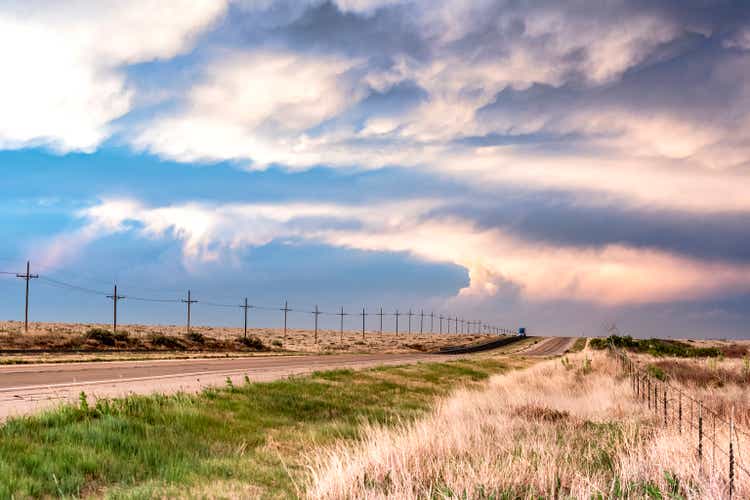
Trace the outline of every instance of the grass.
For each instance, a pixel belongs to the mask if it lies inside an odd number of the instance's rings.
[[[722,498],[726,496],[726,464],[720,461],[715,470],[698,462],[693,442],[674,427],[666,428],[632,397],[629,379],[623,378],[616,362],[602,352],[589,357],[581,354],[537,364],[531,368],[493,377],[481,391],[457,391],[420,419],[395,426],[365,425],[362,440],[345,442],[318,451],[308,481],[308,492],[312,498],[493,498]],[[749,498],[747,482],[736,482],[736,497]]]
[[[567,352],[570,353],[574,353],[583,351],[586,347],[587,346],[588,338],[585,337],[581,337],[576,339],[574,343]]]
[[[476,383],[509,368],[507,364],[488,358],[439,363],[427,363],[396,367],[385,367],[364,371],[337,370],[268,383],[248,383],[207,390],[197,395],[135,396],[117,400],[89,401],[83,394],[80,403],[36,416],[9,420],[0,430],[0,494],[1,498],[104,495],[116,498],[141,498],[182,496],[285,497],[298,495],[310,450],[339,440],[350,441],[360,435],[361,425],[388,425],[411,420],[429,409],[434,400],[460,385]]]
[[[722,356],[721,349],[714,347],[697,347],[681,341],[660,339],[653,338],[649,339],[635,339],[629,336],[624,336],[612,335],[606,338],[594,338],[590,340],[589,345],[591,348],[600,350],[612,346],[627,349],[634,352],[648,354],[653,356],[664,357],[666,356],[687,358],[694,357],[715,357]]]

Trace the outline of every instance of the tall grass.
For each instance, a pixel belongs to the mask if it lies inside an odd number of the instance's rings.
[[[542,363],[527,370],[494,377],[484,391],[461,391],[444,400],[427,417],[390,429],[374,424],[366,426],[362,441],[355,445],[343,443],[319,452],[310,473],[306,494],[313,498],[532,498],[669,497],[677,494],[689,498],[721,498],[727,493],[723,474],[700,467],[691,443],[675,429],[662,429],[630,395],[629,382],[621,378],[614,362],[602,353],[569,356],[564,363],[558,360]],[[736,492],[737,498],[747,498],[750,493],[743,482]]]

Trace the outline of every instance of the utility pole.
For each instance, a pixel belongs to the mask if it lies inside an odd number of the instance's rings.
[[[395,333],[398,337],[399,329],[399,321],[398,323],[399,317],[399,311],[400,310],[396,309],[395,314]]]
[[[430,333],[433,334],[434,334],[434,312],[431,312],[430,315]]]
[[[442,333],[443,327],[442,329],[443,321],[444,318],[443,317],[441,313],[439,316],[439,334],[442,335]]]
[[[284,308],[280,309],[284,312],[284,334],[286,337],[287,331],[287,317],[288,313],[290,310],[288,307],[288,301],[285,301],[285,303]]]
[[[365,337],[365,319],[367,314],[366,313],[364,305],[361,313],[362,317],[362,338],[364,341]]]
[[[424,312],[422,309],[420,312],[420,335],[424,334],[423,333],[424,314]]]
[[[383,330],[383,311],[382,307],[380,307],[379,315],[380,323],[379,332],[382,336]]]
[[[35,279],[39,278],[39,274],[30,274],[30,261],[27,261],[26,272],[25,274],[16,273],[16,277],[26,280],[25,293],[25,316],[24,329],[27,334],[28,332],[28,326],[29,304],[29,283],[31,279]]]
[[[340,342],[343,343],[343,330],[344,314],[345,316],[343,305],[339,314],[340,318]]]
[[[191,317],[191,305],[198,302],[198,300],[195,300],[191,299],[191,291],[189,290],[188,289],[187,300],[183,299],[182,298],[182,302],[187,304],[187,334],[189,335],[190,333]]]
[[[248,309],[252,307],[248,304],[248,300],[246,296],[244,299],[244,304],[240,306],[240,307],[244,309],[244,338],[247,338],[247,321]]]
[[[126,297],[118,295],[117,289],[117,285],[115,283],[114,288],[113,295],[109,295],[106,297],[113,300],[113,333],[116,333],[117,329],[117,305],[118,301]]]
[[[318,318],[321,313],[320,312],[317,304],[316,303],[314,313],[313,311],[314,317],[314,339],[316,345],[318,342]]]
[[[410,336],[411,332],[411,322],[413,314],[411,309],[409,309],[408,312],[408,333]]]
[[[459,319],[457,316],[455,319],[455,332],[456,336],[458,333],[458,329]]]

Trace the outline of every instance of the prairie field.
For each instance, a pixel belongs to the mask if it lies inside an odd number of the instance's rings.
[[[497,338],[493,335],[459,334],[401,333],[366,331],[363,339],[362,331],[343,330],[343,334],[337,330],[319,330],[316,341],[314,331],[295,329],[261,328],[249,328],[245,339],[243,329],[205,326],[193,326],[188,336],[185,326],[167,325],[142,325],[134,324],[118,325],[117,334],[113,333],[111,325],[82,323],[30,323],[29,334],[24,334],[22,322],[0,321],[0,350],[20,351],[13,355],[5,354],[6,361],[43,359],[48,362],[65,358],[79,360],[92,359],[86,352],[96,353],[95,359],[116,355],[118,359],[158,357],[167,352],[189,357],[191,353],[250,354],[261,352],[267,354],[306,353],[396,353],[431,352],[443,347],[480,342]],[[22,351],[43,351],[47,351],[42,357],[25,355]]]
[[[711,458],[707,444],[703,463],[697,459],[694,435],[687,429],[678,429],[676,425],[664,427],[659,416],[634,399],[629,379],[623,377],[616,361],[605,353],[588,351],[565,358],[542,362],[527,369],[493,376],[481,390],[460,390],[439,402],[425,417],[393,427],[366,423],[359,443],[340,443],[316,453],[307,485],[307,495],[312,498],[638,498],[724,498],[728,495],[727,460],[720,453]],[[686,390],[697,389],[699,397],[711,394],[712,401],[726,405],[749,397],[747,386],[730,381],[709,391],[688,384]],[[749,498],[748,476],[736,476],[734,497]],[[736,441],[737,449],[750,450],[750,442],[743,438]],[[717,435],[718,442],[728,436]]]
[[[530,357],[523,351],[539,339],[530,338],[506,348],[451,361],[357,370],[341,369],[269,382],[231,382],[201,392],[99,399],[81,394],[80,402],[36,415],[9,419],[0,429],[0,496],[35,497],[64,496],[126,498],[178,497],[213,498],[410,499],[495,498],[727,498],[729,489],[729,461],[724,452],[731,437],[734,465],[734,498],[750,498],[748,413],[750,364],[746,357],[698,356],[706,346],[687,347],[679,342],[663,346],[652,339],[632,348],[627,355],[656,383],[667,383],[704,402],[702,454],[697,456],[697,408],[686,406],[678,426],[673,405],[665,426],[660,406],[636,397],[632,381],[614,355],[592,339],[576,339],[563,357]],[[737,427],[732,435],[727,427],[708,418],[709,410],[726,419],[733,414]],[[84,335],[94,326],[81,325],[68,335]],[[684,357],[649,354],[664,348]],[[135,335],[153,335],[148,329]]]

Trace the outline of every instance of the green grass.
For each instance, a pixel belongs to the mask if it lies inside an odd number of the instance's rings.
[[[253,383],[206,390],[197,395],[137,396],[96,403],[85,401],[36,416],[9,420],[0,430],[0,498],[102,495],[117,498],[148,498],[156,496],[209,496],[221,491],[221,485],[254,485],[253,496],[286,497],[297,494],[296,484],[304,474],[305,452],[315,446],[330,443],[337,439],[355,439],[362,422],[386,423],[413,418],[429,408],[434,399],[461,384],[474,383],[509,368],[504,363],[488,358],[379,368],[364,371],[336,370],[268,383]],[[201,493],[201,488],[216,484],[219,489]],[[241,493],[229,493],[225,496],[248,496]]]
[[[588,339],[585,337],[581,337],[577,339],[568,351],[569,353],[573,353],[580,352],[584,350],[587,344]]]

